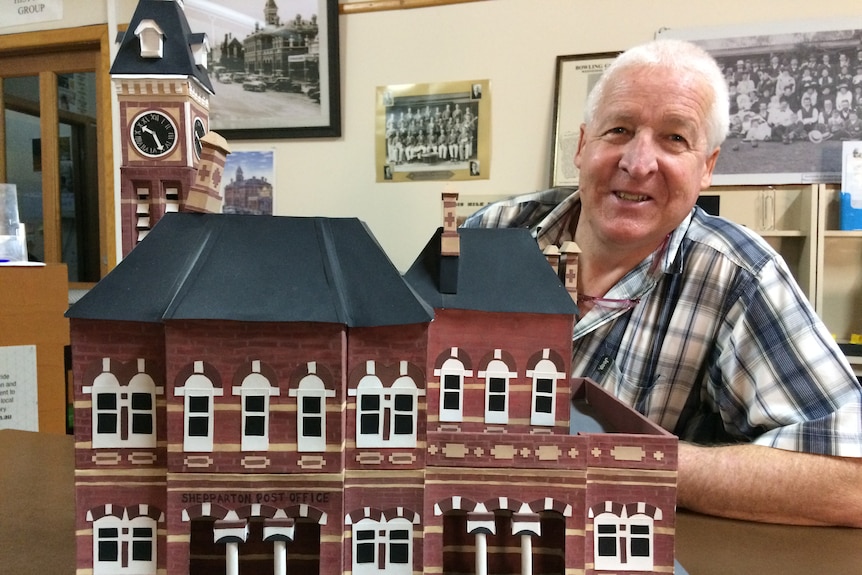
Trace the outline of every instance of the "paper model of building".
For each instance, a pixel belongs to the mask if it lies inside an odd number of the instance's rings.
[[[364,225],[359,220],[208,214],[168,214],[112,272],[66,312],[70,319],[75,395],[77,572],[81,574],[335,574],[497,573],[548,574],[673,572],[677,441],[587,380],[569,377],[575,303],[526,230],[455,230],[454,196],[445,198],[444,224],[404,276],[396,270]]]

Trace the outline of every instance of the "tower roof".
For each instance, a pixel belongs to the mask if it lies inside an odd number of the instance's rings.
[[[165,76],[185,76],[195,78],[209,93],[214,93],[214,89],[204,66],[197,63],[192,47],[206,42],[206,35],[202,33],[192,33],[184,12],[180,4],[172,0],[140,0],[126,31],[122,36],[117,54],[110,71],[111,75],[126,75],[152,77]],[[162,34],[163,48],[160,57],[145,57],[142,53],[141,43],[137,35],[142,24],[154,23]]]

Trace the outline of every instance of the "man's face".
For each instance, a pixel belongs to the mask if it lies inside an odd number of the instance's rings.
[[[690,212],[701,190],[709,187],[719,148],[707,150],[706,120],[709,102],[709,88],[701,78],[665,69],[622,70],[612,79],[590,125],[582,125],[575,163],[580,170],[580,186],[583,209],[579,225],[586,224],[601,242],[625,249],[654,249]]]

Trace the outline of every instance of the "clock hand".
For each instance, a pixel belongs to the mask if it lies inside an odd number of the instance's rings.
[[[160,151],[165,147],[161,143],[157,135],[147,126],[142,126],[142,131],[151,135],[156,144],[158,150]]]

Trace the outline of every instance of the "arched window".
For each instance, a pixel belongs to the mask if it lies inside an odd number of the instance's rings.
[[[120,508],[107,506],[97,510],[91,510],[87,515],[87,519],[93,523],[93,575],[148,575],[157,573],[157,522],[165,520],[161,512],[145,506],[128,508]]]
[[[122,384],[116,373],[123,372],[108,358],[102,358],[102,371],[94,378],[91,386],[84,386],[83,391],[92,395],[92,440],[94,448],[120,448],[129,447],[152,448],[157,446],[156,427],[156,395],[163,393],[163,388],[157,387],[153,379],[146,371],[145,360],[137,359],[137,373],[131,377],[126,385]]]
[[[499,350],[495,350],[495,359],[489,362],[484,371],[480,371],[478,375],[485,380],[485,422],[492,424],[507,424],[509,419],[509,398],[510,380],[516,375],[500,357]]]
[[[542,357],[532,369],[528,369],[526,374],[532,381],[531,425],[551,426],[555,425],[557,381],[566,377],[549,357],[550,350],[546,349],[542,351]]]
[[[662,516],[660,509],[643,504],[635,504],[623,505],[606,502],[601,506],[601,512],[595,514],[595,508],[590,509],[589,516],[593,517],[594,545],[594,558],[596,570],[652,571],[654,564],[654,521]]]
[[[357,575],[385,574],[390,575],[409,575],[413,573],[413,553],[412,536],[413,526],[407,518],[398,517],[390,519],[382,518],[378,520],[367,518],[362,519],[353,525],[352,531],[353,551],[352,574]]]
[[[223,390],[214,386],[212,381],[204,372],[204,363],[197,360],[194,364],[194,373],[187,378],[182,386],[175,388],[175,395],[184,397],[184,451],[191,452],[212,452],[214,442],[214,397],[223,395]]]
[[[327,389],[324,381],[318,372],[316,362],[309,362],[307,366],[307,374],[300,380],[296,389],[291,389],[289,395],[297,398],[297,451],[302,452],[321,452],[326,450],[326,398],[335,396],[335,390]]]
[[[375,361],[367,361],[365,375],[361,377],[355,389],[348,390],[348,395],[356,397],[356,447],[416,447],[418,397],[425,395],[425,391],[418,388],[413,378],[408,374],[408,362],[400,362],[399,375],[388,389],[376,374]]]
[[[270,397],[279,395],[278,387],[273,386],[267,377],[261,374],[261,366],[260,361],[254,360],[251,366],[252,372],[245,376],[241,384],[233,388],[232,393],[241,397],[242,405],[242,429],[241,450],[246,451],[266,451],[269,446],[269,435]]]
[[[451,357],[445,360],[439,369],[435,369],[434,375],[439,377],[440,396],[439,411],[439,422],[463,422],[464,385],[466,378],[472,376],[472,371],[466,369],[463,361],[457,357],[458,350],[453,348]]]

